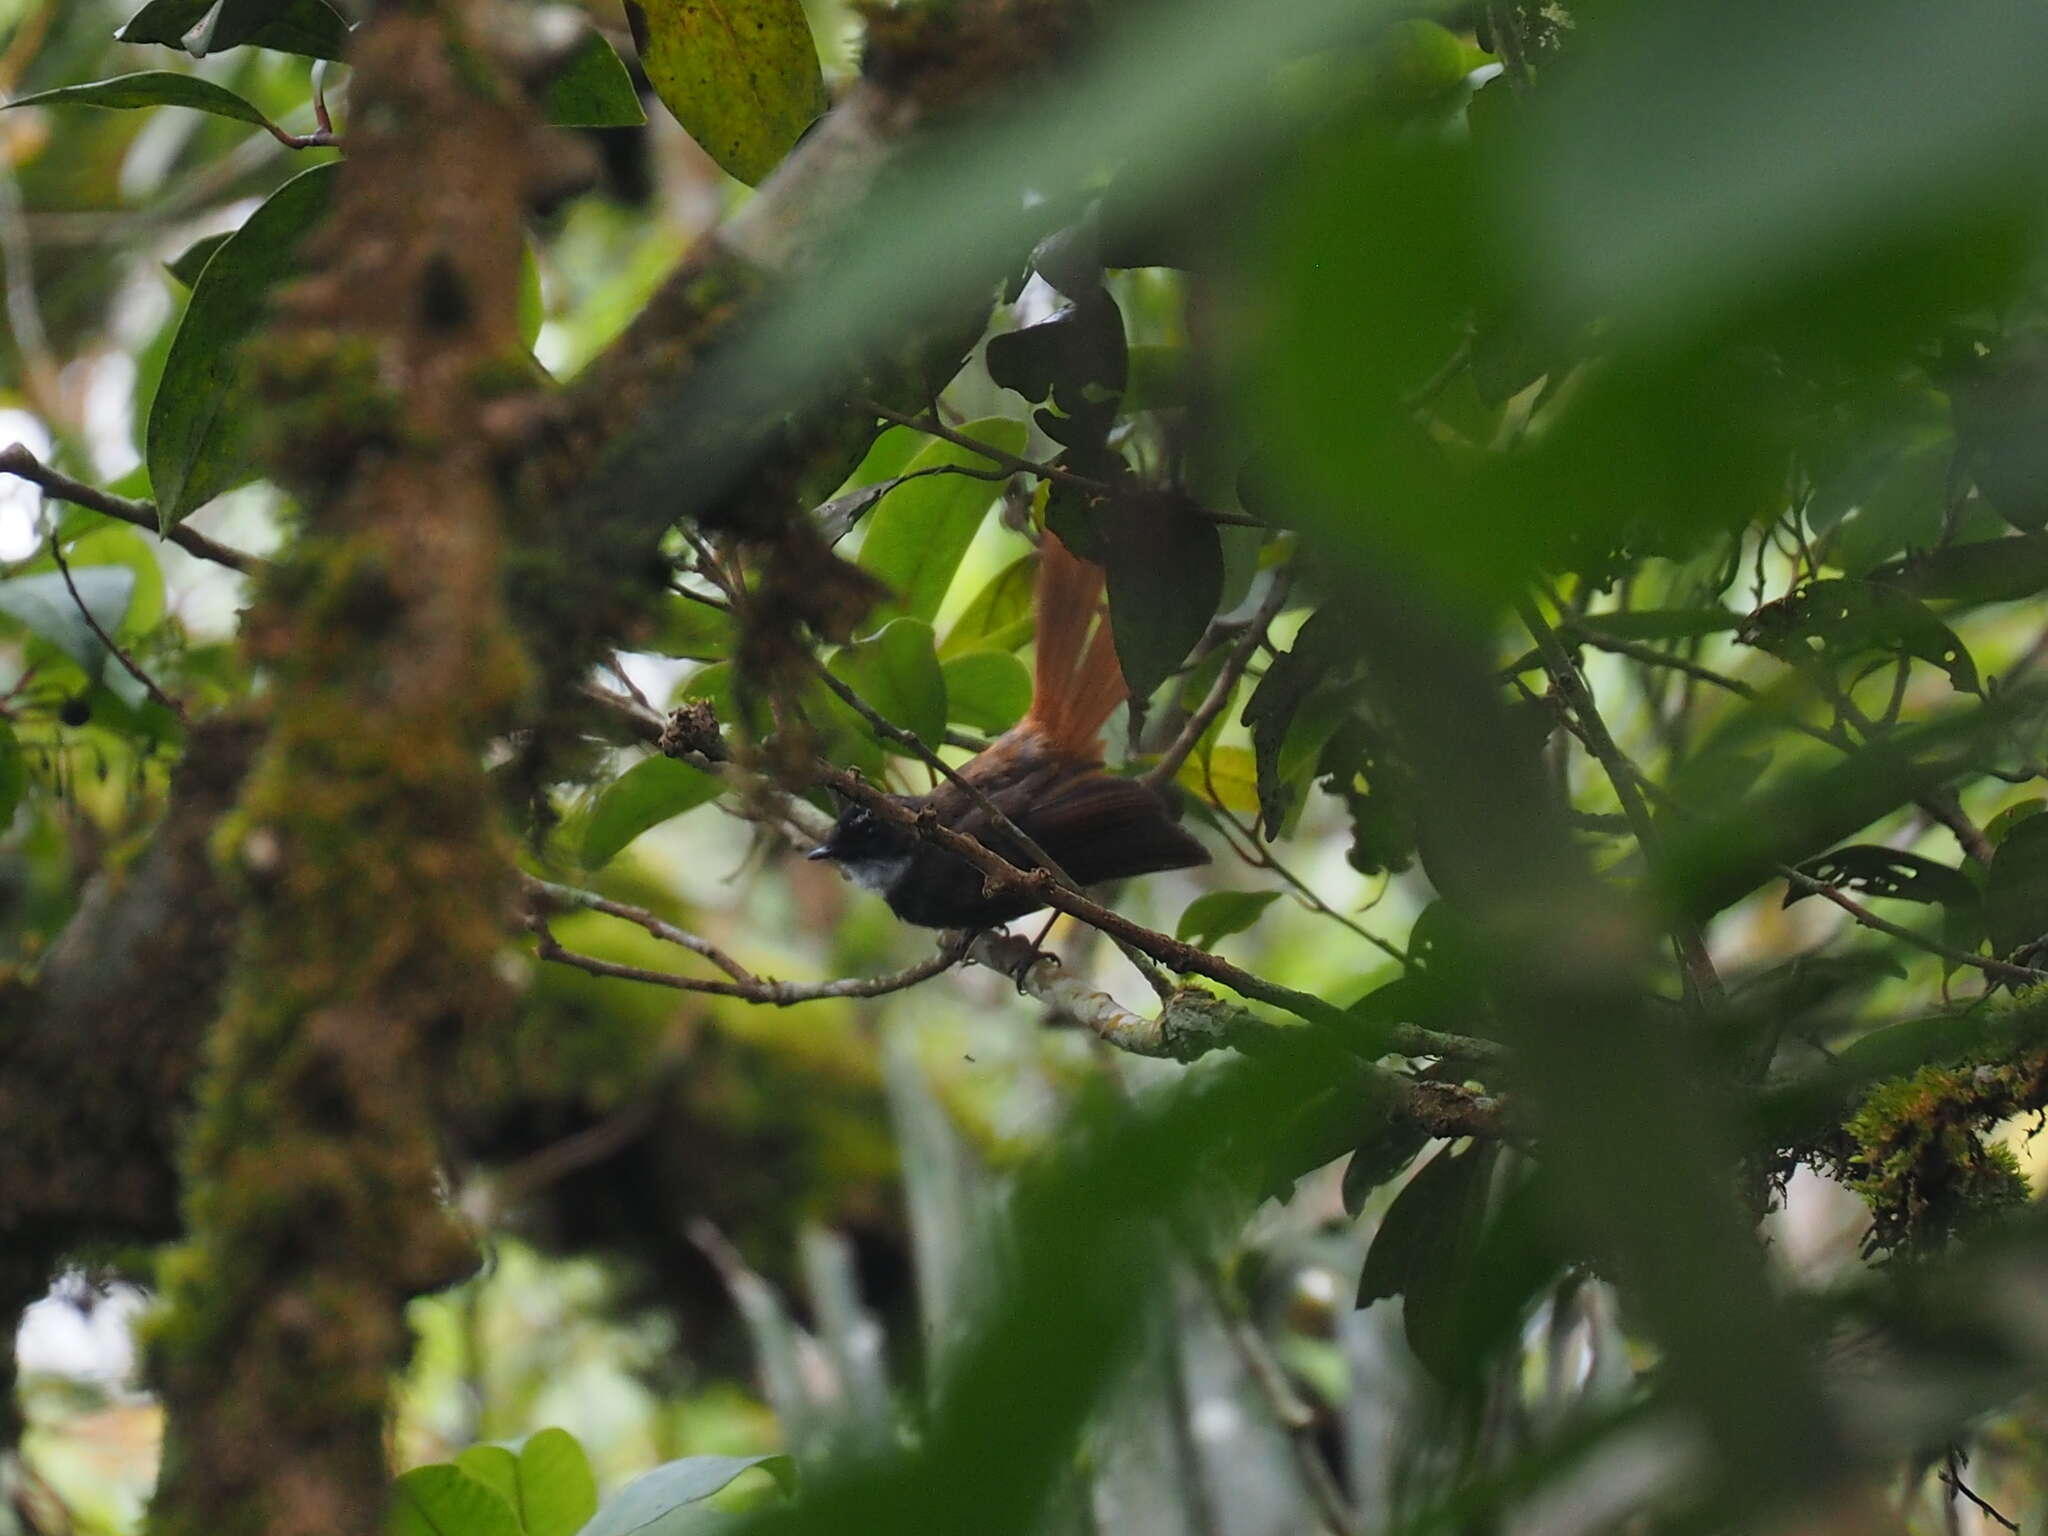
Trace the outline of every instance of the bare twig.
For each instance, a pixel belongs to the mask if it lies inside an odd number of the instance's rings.
[[[903,990],[936,976],[959,962],[966,946],[957,937],[946,943],[933,955],[913,965],[879,976],[800,982],[750,976],[745,980],[700,978],[611,962],[565,949],[554,937],[543,913],[530,909],[524,921],[535,937],[537,958],[570,966],[595,976],[634,981],[681,991],[738,998],[750,1002],[784,1007],[827,998],[866,998]]]
[[[1843,910],[1860,924],[1960,965],[1972,966],[1988,975],[2012,983],[2029,985],[2048,980],[2048,971],[2013,964],[2004,960],[1971,953],[1927,937],[1879,916],[1836,887],[1806,874],[1792,866],[1777,863],[1774,868],[1778,874],[1799,889],[1824,898]]]
[[[257,572],[266,564],[261,559],[226,546],[185,525],[175,525],[166,532],[160,532],[157,509],[152,503],[121,498],[66,476],[44,465],[24,444],[18,442],[0,449],[0,471],[36,484],[49,495],[120,520],[160,535],[193,555],[248,575]]]
[[[689,950],[708,960],[736,982],[753,985],[759,979],[718,947],[700,937],[675,927],[645,909],[609,899],[598,894],[521,874],[520,883],[528,897],[560,907],[595,911],[636,924],[656,938]]]
[[[1952,1446],[1947,1455],[1945,1467],[1937,1474],[1938,1480],[1970,1502],[1983,1514],[2008,1531],[2018,1533],[2021,1527],[1976,1493],[1962,1478],[1959,1464],[1962,1458]]]
[[[1638,785],[1639,775],[1613,739],[1574,657],[1533,601],[1525,596],[1517,598],[1517,612],[1534,641],[1561,699],[1580,724],[1585,745],[1609,778],[1645,858],[1654,862],[1661,853],[1656,828]],[[1686,982],[1687,994],[1696,1009],[1712,1005],[1722,997],[1721,983],[1699,928],[1689,920],[1673,918],[1671,935]]]
[[[1156,791],[1171,782],[1209,727],[1230,702],[1238,685],[1266,637],[1270,626],[1285,605],[1291,585],[1289,572],[1284,568],[1274,573],[1269,589],[1224,662],[1213,685],[1160,758],[1141,778],[1143,785]]]
[[[182,704],[164,691],[103,628],[79,593],[59,540],[53,530],[49,541],[50,549],[65,586],[82,618],[100,643],[144,689],[151,699],[172,714],[182,723],[187,723],[187,715]]]

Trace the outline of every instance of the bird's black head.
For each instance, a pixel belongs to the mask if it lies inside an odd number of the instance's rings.
[[[825,841],[807,852],[811,860],[829,859],[840,864],[851,878],[867,889],[887,893],[908,866],[916,844],[914,834],[882,819],[863,806],[846,802]]]

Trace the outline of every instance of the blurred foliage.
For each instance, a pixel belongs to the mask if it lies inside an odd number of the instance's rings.
[[[2048,321],[2038,79],[2048,11],[1995,4],[1200,4],[1114,7],[1004,114],[951,99],[815,262],[773,291],[645,422],[676,520],[650,554],[663,594],[600,679],[667,709],[708,702],[738,756],[793,741],[906,794],[934,782],[921,753],[812,679],[753,675],[749,607],[768,558],[709,516],[793,421],[830,416],[864,446],[813,504],[779,507],[889,593],[844,640],[796,635],[827,675],[956,764],[1028,705],[1033,540],[1046,528],[1103,566],[1130,703],[1111,730],[1117,771],[1167,769],[1217,863],[1114,893],[1120,913],[1241,964],[1264,1046],[1169,1066],[1051,1027],[1004,977],[963,969],[882,998],[820,997],[784,1010],[509,957],[525,1001],[448,1092],[449,1193],[488,1251],[480,1276],[413,1309],[421,1345],[398,1412],[397,1529],[516,1536],[757,1529],[1198,1533],[1767,1529],[1990,1529],[1960,1483],[2030,1530],[2048,1517],[2038,1130],[2048,1088],[2048,825],[2040,811],[2048,612]],[[342,145],[324,137],[308,60],[345,52],[346,16],[327,5],[0,3],[1,428],[56,469],[257,555],[294,536],[298,509],[262,472],[259,392],[242,359],[346,148],[346,68],[320,71]],[[262,700],[271,679],[232,643],[243,578],[137,526],[2,482],[0,530],[0,1003],[148,846],[187,727],[135,674],[197,716]],[[713,6],[651,0],[577,15],[540,100],[588,151],[582,180],[531,211],[538,363],[567,385],[637,319],[681,249],[748,200],[859,68],[907,70],[906,38],[994,46],[917,8],[754,3],[755,43],[705,30]],[[657,930],[681,928],[763,976],[868,976],[929,952],[878,903],[781,848],[728,778],[592,729],[518,817],[529,871],[641,911],[655,927],[584,909],[552,920],[561,946],[609,966],[708,975]],[[20,1529],[132,1530],[153,1454],[142,1396],[34,1374],[7,1506]],[[847,359],[925,354],[962,305],[985,323],[920,430],[868,411]],[[1059,925],[1067,977],[1143,996],[1099,934]],[[1051,6],[1014,5],[993,38],[1066,39]],[[80,1251],[91,1272],[147,1278],[147,1256]]]

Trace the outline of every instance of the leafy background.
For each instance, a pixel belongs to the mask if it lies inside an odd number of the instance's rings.
[[[1883,1487],[1912,1529],[1992,1528],[1954,1478],[2027,1529],[2040,1522],[2037,944],[2048,926],[2037,707],[2044,492],[2037,15],[1994,6],[1287,8],[1130,18],[1008,119],[937,141],[699,387],[817,396],[825,358],[927,321],[952,289],[1009,287],[941,407],[959,437],[1070,475],[1033,474],[900,424],[878,432],[816,516],[894,595],[827,664],[882,716],[928,740],[1001,730],[1027,700],[1026,519],[1103,558],[1151,757],[1210,692],[1245,626],[1268,637],[1176,778],[1219,861],[1118,893],[1117,909],[1343,1014],[1353,1047],[1336,1067],[1269,1010],[1265,1051],[1174,1065],[1108,1051],[978,969],[875,1000],[827,998],[784,1011],[601,979],[522,953],[517,1020],[468,1064],[455,1204],[486,1238],[480,1275],[412,1308],[421,1346],[398,1399],[395,1522],[409,1531],[690,1531],[740,1516],[835,1529],[1586,1530],[1724,1525],[1815,1500],[1861,1530],[1853,1487]],[[243,586],[190,536],[262,557],[287,546],[298,514],[260,469],[240,352],[327,196],[309,76],[347,21],[322,5],[202,8],[160,1],[136,18],[97,4],[15,6],[1,63],[8,438],[182,530],[185,543],[6,484],[0,925],[24,975],[155,820],[184,732],[78,609],[191,715],[250,695],[234,639]],[[526,333],[540,367],[568,380],[619,336],[690,241],[737,211],[857,65],[860,21],[836,5],[762,7],[773,29],[736,58],[681,3],[595,17],[541,99],[584,149],[587,191],[534,211]],[[698,932],[766,976],[874,975],[929,947],[831,874],[770,853],[698,766],[611,745],[555,780],[534,869]],[[25,1528],[134,1529],[153,1476],[153,1402],[132,1377],[30,1368],[12,1509]],[[677,584],[617,664],[649,701],[746,710],[715,560],[673,536]],[[923,767],[819,686],[800,695],[833,762],[919,788]],[[1528,1108],[1507,1134],[1432,1138],[1416,1115],[1364,1112],[1417,1083]],[[659,938],[582,909],[553,920],[559,944],[610,964],[675,969]],[[92,1251],[44,1312],[129,1306],[149,1256]],[[1482,1040],[1495,1055],[1369,1073],[1399,1026]],[[1099,935],[1063,925],[1065,970],[1123,997],[1142,987]],[[1670,948],[1632,944],[1651,912]]]

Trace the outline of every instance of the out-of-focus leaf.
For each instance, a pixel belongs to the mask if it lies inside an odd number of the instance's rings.
[[[731,653],[733,632],[730,614],[721,609],[683,597],[672,597],[664,603],[654,634],[643,642],[645,648],[661,655],[708,661],[722,659]]]
[[[1225,573],[1218,528],[1194,510],[1164,497],[1118,497],[1101,524],[1102,553],[1117,655],[1137,709],[1184,659],[1206,630],[1221,598]]]
[[[1012,651],[1030,638],[1033,627],[1032,602],[1037,556],[1028,554],[1011,563],[987,582],[955,620],[939,650],[943,659],[985,648]]]
[[[1362,1307],[1381,1297],[1401,1295],[1407,1338],[1419,1359],[1443,1380],[1459,1379],[1466,1346],[1443,1321],[1457,1314],[1460,1290],[1469,1284],[1485,1224],[1496,1147],[1475,1143],[1459,1154],[1447,1145],[1408,1181],[1380,1221],[1360,1277],[1357,1304]]]
[[[134,571],[124,566],[72,567],[71,578],[79,594],[75,601],[60,572],[40,572],[0,581],[0,614],[10,617],[78,663],[90,680],[99,681],[108,670],[109,653],[79,609],[80,599],[102,631],[110,635],[119,631],[138,585]]]
[[[2048,800],[2038,796],[2024,799],[2004,808],[1985,823],[1982,830],[1985,838],[1994,848],[1998,847],[2019,824],[2048,810]]]
[[[388,1536],[524,1536],[517,1515],[501,1494],[454,1465],[442,1463],[415,1468],[395,1479],[387,1528]]]
[[[206,264],[222,244],[231,237],[232,232],[223,232],[198,238],[178,256],[164,265],[165,269],[175,280],[188,289],[195,286]]]
[[[2048,335],[2035,329],[2004,345],[1992,357],[1980,358],[1969,352],[1950,370],[1947,381],[1963,463],[1990,505],[2015,528],[2038,533],[2048,522],[2048,450],[2040,424],[2048,410]]]
[[[828,104],[820,65],[801,0],[631,0],[628,6],[643,66],[656,93],[691,136],[728,174],[751,186],[767,176]]]
[[[1865,582],[1832,579],[1812,582],[1789,597],[1763,606],[1750,616],[1737,638],[1795,666],[1821,661],[1838,665],[1854,657],[1881,651],[1927,660],[1947,673],[1956,689],[1971,693],[1982,692],[1974,662],[1955,633],[1915,600],[1891,588]]]
[[[1843,257],[1855,262],[1911,220],[1979,237],[1954,242],[1941,286],[1966,291],[1973,279],[1991,278],[2011,254],[1959,216],[1988,199],[2020,196],[2047,111],[2033,64],[2048,48],[2048,13],[1995,0],[1967,0],[1932,8],[1907,0],[1784,6],[1765,0],[1638,7],[1592,35],[1517,141],[1501,194],[1524,213],[1539,277],[1570,312],[1598,312],[1648,326],[1673,326],[1769,284],[1818,278]],[[1814,308],[1836,304],[1881,323],[1880,299],[1896,310],[1913,295],[1859,266],[1860,290],[1813,293]]]
[[[270,122],[254,105],[227,88],[197,76],[165,71],[146,71],[99,81],[61,87],[17,98],[0,106],[0,110],[31,105],[71,104],[114,109],[140,109],[166,105],[183,107],[264,127]]]
[[[339,60],[344,56],[349,30],[348,21],[324,0],[153,0],[115,32],[118,39],[128,44],[152,43],[181,48],[196,58],[244,44],[320,59]]]
[[[940,439],[923,448],[905,467],[904,475],[918,478],[899,480],[872,512],[858,563],[887,584],[895,596],[895,611],[930,622],[936,615],[960,563],[996,496],[997,482],[950,470],[964,467],[985,474],[1000,469],[991,459]],[[1027,434],[1023,423],[993,416],[967,424],[961,434],[1011,454],[1022,454]]]
[[[2033,816],[2010,828],[1996,851],[1987,875],[1983,906],[1987,931],[1995,954],[2007,956],[2048,934],[2048,818]]]
[[[1742,616],[1729,610],[1717,608],[1650,610],[1593,613],[1574,623],[1574,627],[1627,639],[1689,638],[1737,629],[1742,621]]]
[[[1354,1217],[1360,1215],[1372,1192],[1398,1175],[1431,1139],[1429,1134],[1411,1121],[1396,1121],[1385,1125],[1354,1149],[1346,1165],[1341,1188],[1346,1213]]]
[[[1119,412],[1127,377],[1126,343],[1121,312],[1106,290],[1095,286],[1076,293],[1069,304],[1045,321],[989,338],[984,354],[993,381],[1047,407],[1034,412],[1034,419],[1046,434],[1069,449],[1099,448]]]
[[[1127,413],[1148,410],[1168,409],[1187,405],[1194,394],[1188,348],[1154,343],[1129,346],[1127,353],[1127,375],[1121,408]]]
[[[640,761],[600,793],[586,828],[580,858],[585,869],[599,868],[647,829],[715,799],[721,788],[717,779],[688,764],[657,755]]]
[[[947,692],[945,678],[936,654],[931,626],[918,618],[900,618],[890,622],[877,633],[842,649],[831,660],[829,669],[887,721],[914,733],[930,747],[940,743],[947,717]],[[885,750],[900,750],[885,742]]]
[[[1016,656],[1006,651],[976,650],[949,657],[941,663],[949,718],[980,730],[995,732],[1005,731],[1022,717],[1030,703],[1032,676]]]
[[[26,762],[11,724],[0,720],[0,833],[4,833],[11,823],[26,787],[27,779]]]
[[[579,1536],[631,1536],[642,1531],[654,1536],[671,1528],[669,1523],[675,1515],[713,1495],[749,1469],[758,1468],[769,1474],[787,1491],[794,1489],[794,1462],[784,1454],[747,1456],[691,1456],[668,1462],[632,1481],[601,1506],[594,1517],[583,1527]]]
[[[254,477],[249,451],[250,388],[237,359],[240,346],[262,323],[271,290],[294,271],[297,242],[325,214],[338,165],[318,165],[285,183],[211,256],[196,284],[149,411],[145,454],[162,524],[168,528],[217,495]]]
[[[595,30],[588,32],[545,90],[542,105],[546,121],[557,126],[596,128],[638,126],[647,120],[628,71],[609,42]]]
[[[1252,734],[1262,831],[1269,840],[1279,834],[1328,743],[1352,715],[1351,696],[1364,675],[1346,629],[1339,604],[1325,604],[1303,624],[1291,648],[1274,659],[1243,709],[1242,719]]]
[[[2048,586],[2048,535],[2022,536],[1973,540],[1901,559],[1871,571],[1867,578],[1921,598],[1980,603],[2011,601],[2034,595]]]
[[[1820,882],[1867,895],[1942,905],[1975,905],[1979,891],[1961,871],[1915,854],[1878,845],[1859,844],[1839,848],[1799,865],[1801,872]],[[1787,907],[1813,893],[1802,886],[1790,885],[1781,904]]]
[[[1276,891],[1244,892],[1214,891],[1198,897],[1184,910],[1176,929],[1176,937],[1208,949],[1222,938],[1249,930],[1268,906],[1283,893]]]
[[[572,1536],[592,1518],[598,1506],[596,1483],[586,1455],[577,1439],[564,1429],[549,1426],[528,1437],[518,1448],[517,1467],[519,1494],[517,1508],[528,1536]]]

